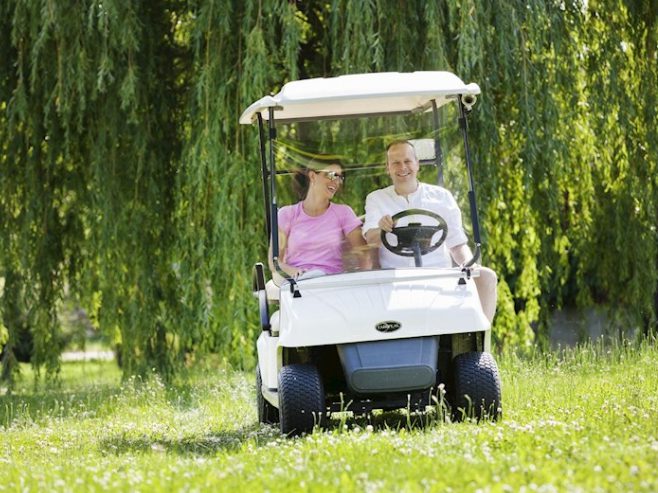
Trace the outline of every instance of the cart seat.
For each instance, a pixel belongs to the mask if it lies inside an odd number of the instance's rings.
[[[269,302],[279,302],[280,287],[275,283],[273,279],[269,279],[265,285],[266,295]]]

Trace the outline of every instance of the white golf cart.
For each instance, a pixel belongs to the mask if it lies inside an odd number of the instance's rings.
[[[490,323],[483,314],[474,280],[479,274],[476,262],[480,253],[480,238],[467,135],[466,117],[481,91],[477,84],[466,84],[449,72],[418,72],[410,73],[372,73],[289,82],[275,96],[265,96],[248,107],[240,117],[240,124],[258,123],[267,232],[272,249],[274,265],[285,280],[277,286],[267,279],[262,262],[254,267],[254,292],[258,299],[262,330],[257,342],[258,363],[256,381],[259,422],[279,425],[282,433],[288,435],[310,432],[315,425],[324,425],[331,413],[346,411],[362,414],[377,409],[410,409],[422,411],[436,403],[437,390],[442,383],[453,417],[497,418],[501,411],[501,387],[496,363],[490,352]],[[349,272],[300,280],[292,279],[278,267],[277,177],[286,172],[276,166],[281,158],[277,126],[319,121],[340,122],[347,119],[398,117],[406,115],[425,115],[438,127],[439,109],[453,103],[463,143],[475,257],[463,267],[436,268],[422,267],[422,256],[440,246],[446,235],[446,222],[431,211],[417,210],[408,211],[423,220],[399,227],[382,238],[384,245],[396,254],[415,258],[416,267]],[[434,134],[431,159],[422,159],[438,168],[438,182],[442,184],[443,162],[438,129]]]

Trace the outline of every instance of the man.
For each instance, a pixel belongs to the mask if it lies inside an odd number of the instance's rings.
[[[423,266],[434,267],[451,267],[451,257],[457,265],[462,265],[473,257],[472,253],[467,243],[467,238],[462,226],[461,212],[452,194],[444,188],[419,182],[417,176],[420,165],[413,145],[408,141],[395,141],[387,147],[387,171],[394,185],[372,192],[367,196],[365,205],[366,215],[363,227],[364,237],[370,246],[379,247],[379,259],[381,268],[409,267],[416,266],[413,257],[403,257],[390,252],[381,243],[381,231],[391,232],[395,224],[391,216],[405,210],[415,208],[429,210],[443,217],[447,223],[448,233],[444,243],[438,249],[423,256]],[[484,313],[491,323],[496,309],[497,291],[496,293],[497,277],[493,270],[480,266],[480,276],[474,278]],[[404,218],[405,222],[419,221],[421,217],[411,216]]]

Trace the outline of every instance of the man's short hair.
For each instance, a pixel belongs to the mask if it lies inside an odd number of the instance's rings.
[[[391,142],[387,145],[386,150],[386,154],[393,146],[406,144],[407,145],[411,147],[415,158],[417,159],[417,156],[415,147],[409,140],[403,139],[399,139]],[[388,158],[387,156],[387,160],[388,162]]]

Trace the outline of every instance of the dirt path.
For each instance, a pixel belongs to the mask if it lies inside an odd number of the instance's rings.
[[[98,360],[107,361],[112,360],[116,357],[112,351],[67,351],[62,354],[62,362],[81,361],[91,361]]]

